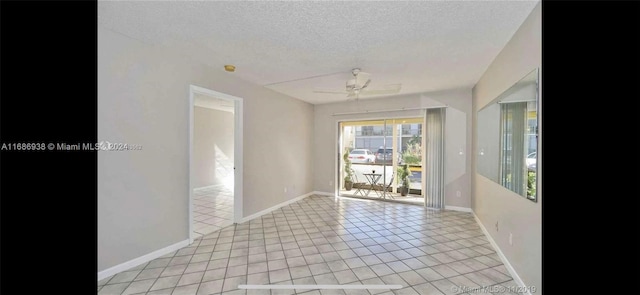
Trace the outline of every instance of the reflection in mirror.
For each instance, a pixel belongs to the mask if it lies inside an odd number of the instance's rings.
[[[532,201],[536,201],[537,143],[538,69],[530,73],[496,98],[478,112],[478,173]]]

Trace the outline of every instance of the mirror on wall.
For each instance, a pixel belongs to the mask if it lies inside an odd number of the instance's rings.
[[[535,69],[477,112],[477,120],[478,135],[477,166],[478,173],[530,200],[536,202],[537,172],[538,112],[538,69]]]

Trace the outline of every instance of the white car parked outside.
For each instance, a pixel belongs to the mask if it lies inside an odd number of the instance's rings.
[[[370,150],[366,149],[355,149],[350,152],[350,153],[348,157],[349,159],[353,163],[375,163],[376,157]]]
[[[536,171],[537,161],[537,152],[533,152],[528,155],[526,160],[526,164],[529,171]]]

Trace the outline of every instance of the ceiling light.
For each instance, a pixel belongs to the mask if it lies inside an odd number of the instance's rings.
[[[225,71],[230,72],[234,72],[235,70],[235,66],[231,65],[225,65],[224,67]]]

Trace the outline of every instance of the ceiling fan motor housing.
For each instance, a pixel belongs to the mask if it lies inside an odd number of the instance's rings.
[[[371,74],[363,72],[358,68],[352,69],[353,78],[346,80],[346,91],[331,90],[329,91],[313,91],[319,93],[329,93],[342,94],[346,92],[348,98],[355,97],[356,101],[359,97],[359,94],[375,95],[388,94],[394,94],[400,92],[400,84],[389,85],[383,89],[375,90],[371,90],[367,89],[371,81],[370,78]],[[392,86],[393,88],[388,87]]]

